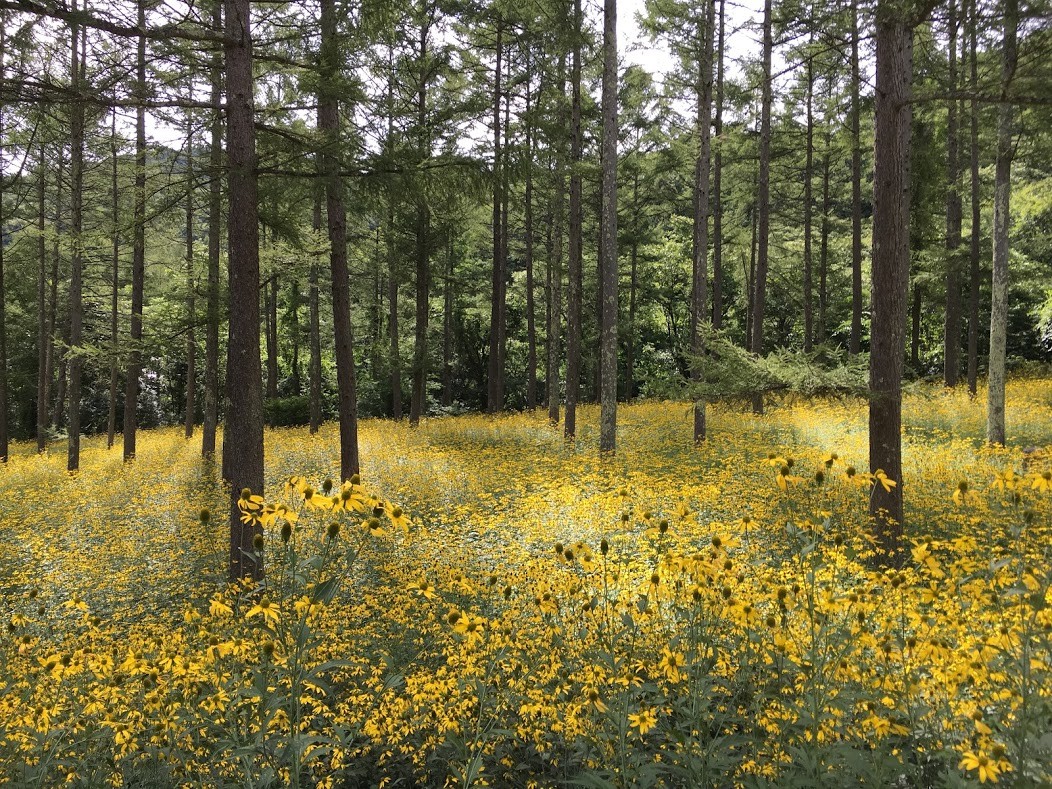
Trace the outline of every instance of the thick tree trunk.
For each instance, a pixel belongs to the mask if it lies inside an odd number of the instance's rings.
[[[567,362],[566,367],[564,435],[567,440],[576,439],[576,412],[580,389],[582,329],[583,272],[582,220],[583,216],[581,172],[582,144],[581,72],[582,68],[581,43],[583,18],[580,0],[575,0],[572,31],[573,43],[571,73],[570,162],[568,236],[568,277],[566,341]]]
[[[225,466],[232,486],[230,517],[230,579],[261,578],[263,571],[262,555],[254,547],[254,536],[262,533],[260,525],[241,523],[238,502],[244,490],[263,496],[264,474],[262,384],[259,328],[260,322],[258,293],[260,288],[257,165],[255,139],[250,0],[226,0],[226,39],[227,153],[229,180],[228,258],[229,294],[238,307],[230,311],[227,375],[227,410],[224,443]]]
[[[345,482],[360,471],[358,439],[356,382],[347,255],[346,212],[344,201],[344,183],[340,174],[339,81],[340,54],[336,27],[337,21],[335,0],[321,0],[321,49],[319,63],[318,127],[324,146],[320,159],[325,183],[327,224],[329,236],[334,338],[339,399],[341,479]]]
[[[998,122],[992,241],[993,241],[990,336],[987,411],[987,439],[990,443],[1004,445],[1006,438],[1005,411],[1006,348],[1007,344],[1011,170],[1013,155],[1014,108],[1007,95],[1014,77],[1017,63],[1018,0],[1003,0],[1004,31],[1003,36],[1001,87]]]
[[[852,36],[850,60],[851,78],[851,88],[850,131],[852,144],[851,159],[852,205],[852,255],[851,259],[852,285],[852,312],[849,351],[852,355],[860,353],[861,344],[863,303],[862,298],[862,223],[861,200],[861,137],[860,124],[861,104],[861,75],[859,59],[859,42],[861,34],[858,17],[858,8],[856,3],[851,3],[852,21]]]
[[[946,288],[944,334],[944,382],[947,387],[956,387],[959,377],[959,357],[961,321],[960,262],[958,251],[961,244],[962,218],[962,204],[960,190],[959,129],[957,101],[951,100],[948,105],[947,134],[946,254]],[[950,0],[948,11],[948,33],[949,45],[948,62],[951,91],[958,91],[957,50],[957,39],[958,25],[956,0]]]
[[[130,343],[126,374],[123,431],[123,452],[125,461],[133,460],[136,454],[137,428],[137,409],[140,377],[142,369],[143,308],[144,302],[146,193],[146,145],[144,93],[146,89],[146,59],[145,36],[141,34],[138,38],[136,74],[138,105],[136,109],[136,145],[133,218],[134,226],[133,244]],[[145,0],[138,0],[138,23],[141,29],[145,29]]]
[[[873,310],[871,336],[869,434],[871,471],[898,484],[886,488],[879,479],[872,486],[870,506],[876,536],[885,562],[898,563],[903,525],[903,486],[901,456],[901,385],[903,366],[909,269],[910,142],[911,128],[912,30],[899,9],[884,0],[877,7],[874,195],[872,281]]]
[[[600,452],[611,453],[616,450],[617,389],[618,377],[618,257],[617,234],[617,140],[618,136],[617,91],[618,78],[616,24],[617,0],[604,0],[604,11],[602,103],[603,126],[602,149],[602,204],[600,254],[602,266],[602,314],[600,356],[600,394],[601,406],[600,429]]]
[[[493,164],[493,198],[492,221],[493,252],[488,374],[487,413],[493,414],[503,410],[503,371],[501,367],[502,328],[501,321],[503,311],[501,301],[504,292],[505,262],[502,257],[505,249],[502,236],[503,222],[502,204],[503,190],[501,123],[503,25],[499,20],[496,29],[496,45],[492,120],[494,153]]]
[[[85,109],[83,100],[74,99],[70,113],[70,137],[71,153],[70,170],[71,184],[70,188],[71,202],[70,216],[72,241],[71,270],[69,289],[69,353],[67,362],[69,381],[66,395],[68,399],[67,429],[68,433],[67,468],[70,472],[79,470],[81,417],[80,408],[83,360],[80,354],[83,323],[83,256],[82,252]],[[84,78],[84,56],[86,31],[73,24],[71,31],[71,81],[73,94],[79,97]],[[76,10],[75,0],[72,7]]]
[[[210,141],[208,219],[208,260],[206,308],[205,362],[203,394],[202,457],[212,459],[215,453],[220,394],[219,367],[220,279],[222,183],[221,174],[223,163],[222,134],[222,63],[217,55],[210,70],[211,96]],[[216,1],[212,13],[212,28],[217,31],[223,30],[221,2]]]
[[[766,286],[769,264],[770,210],[769,188],[772,87],[772,0],[765,0],[763,28],[763,80],[759,155],[757,255],[753,289],[754,293],[752,315],[752,353],[763,355]],[[755,394],[753,398],[753,411],[757,414],[763,414],[763,394]]]

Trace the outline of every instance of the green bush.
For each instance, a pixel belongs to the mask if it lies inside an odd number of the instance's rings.
[[[310,422],[310,398],[306,395],[288,397],[265,399],[264,404],[264,415],[268,425],[275,427],[307,426]]]

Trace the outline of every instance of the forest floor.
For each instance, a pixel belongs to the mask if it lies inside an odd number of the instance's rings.
[[[226,497],[194,441],[175,429],[145,432],[132,465],[97,437],[84,441],[79,475],[66,475],[63,451],[37,456],[30,445],[17,446],[0,474],[0,614],[8,626],[0,641],[0,782],[31,785],[477,785],[727,785],[963,785],[1000,779],[1035,787],[1052,779],[1052,483],[1052,381],[1028,379],[1008,385],[1008,448],[984,445],[984,398],[922,385],[905,395],[906,564],[898,570],[875,570],[868,521],[866,403],[856,400],[779,400],[760,418],[733,404],[710,407],[708,442],[694,448],[688,404],[648,402],[619,408],[619,453],[598,458],[598,408],[584,407],[577,445],[568,446],[543,413],[431,418],[415,429],[384,419],[361,423],[362,485],[328,488],[338,471],[338,427],[268,430],[266,503],[248,506],[266,526],[264,587],[226,588]]]

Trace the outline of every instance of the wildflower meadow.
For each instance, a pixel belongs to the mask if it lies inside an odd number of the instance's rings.
[[[416,428],[386,419],[361,423],[362,476],[340,485],[337,428],[269,430],[266,437],[268,486],[241,495],[241,517],[265,527],[255,546],[266,567],[262,584],[227,585],[226,494],[214,468],[175,430],[144,431],[132,465],[98,438],[85,439],[80,473],[67,475],[64,458],[17,445],[0,476],[0,783],[13,786],[222,787],[512,786],[887,787],[1046,786],[1052,784],[1052,380],[1010,381],[1007,448],[985,444],[983,398],[921,384],[905,396],[903,481],[868,475],[865,401],[784,398],[759,418],[732,404],[710,407],[708,442],[693,446],[689,403],[647,402],[622,407],[618,453],[604,458],[595,452],[598,409],[584,408],[577,443],[568,444],[542,413],[434,418]],[[867,508],[872,485],[903,485],[907,503],[906,550],[898,568],[877,569]]]

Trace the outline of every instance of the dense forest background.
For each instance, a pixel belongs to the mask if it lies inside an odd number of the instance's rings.
[[[203,423],[203,452],[212,453],[222,412],[282,425],[371,416],[410,417],[472,409],[546,408],[572,437],[576,402],[601,400],[603,379],[619,398],[751,396],[759,411],[764,391],[788,385],[773,370],[777,365],[865,371],[883,268],[877,265],[884,231],[872,232],[879,152],[881,41],[897,34],[906,87],[884,106],[905,110],[905,142],[883,160],[908,165],[894,216],[908,236],[908,287],[903,277],[905,377],[935,377],[976,390],[995,336],[1012,366],[1052,360],[1052,44],[1047,3],[956,1],[935,5],[781,1],[752,9],[715,1],[648,0],[638,20],[647,43],[671,55],[672,67],[656,77],[641,65],[616,65],[616,8],[573,1],[361,3],[51,3],[5,0],[0,3],[0,147],[2,151],[0,410],[4,457],[8,435],[46,444],[69,435],[72,470],[80,433],[123,434],[125,457],[135,456],[135,428],[184,422],[188,438]],[[353,434],[344,434],[345,477],[358,468]],[[1011,188],[1000,213],[1008,223],[995,227],[995,191]],[[601,376],[603,337],[615,375]],[[261,364],[258,401],[251,364]],[[701,408],[694,437],[705,435]]]

